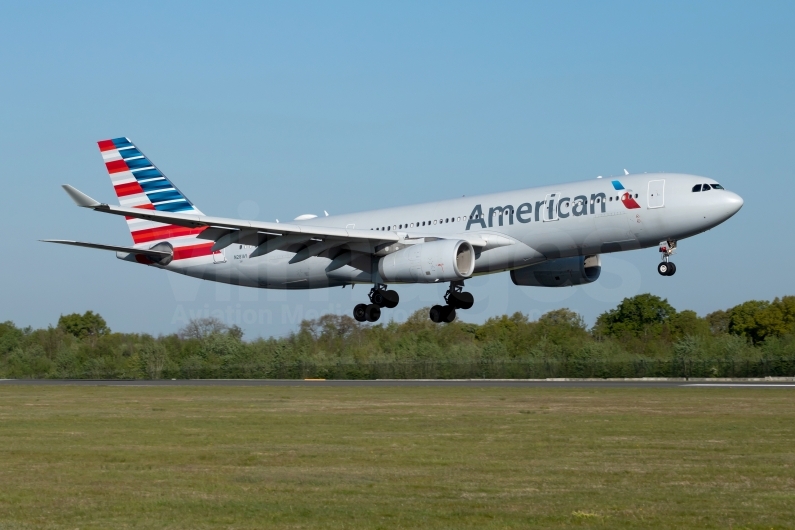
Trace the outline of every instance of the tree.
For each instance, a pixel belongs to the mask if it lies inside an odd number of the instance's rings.
[[[729,323],[728,328],[731,333],[750,338],[755,345],[769,337],[780,336],[792,332],[795,325],[795,297],[787,296],[780,299],[776,298],[773,302],[753,300],[738,305],[728,310]]]
[[[562,308],[556,310],[550,311],[541,316],[538,321],[541,324],[551,326],[560,326],[568,328],[575,328],[581,330],[585,330],[586,327],[583,318],[577,313],[566,308]]]
[[[706,336],[710,334],[711,329],[709,321],[698,316],[695,311],[689,310],[684,310],[669,317],[667,324],[670,330],[673,340],[687,336]]]
[[[604,313],[599,316],[594,327],[595,334],[608,336],[621,337],[625,335],[637,336],[660,333],[663,324],[676,314],[676,310],[664,299],[648,293],[624,299],[617,308]]]
[[[213,317],[208,317],[204,318],[199,318],[191,319],[179,332],[180,337],[184,339],[193,339],[202,340],[212,335],[226,332],[230,332],[238,338],[242,338],[242,331],[239,327],[235,326],[231,328],[225,325],[220,319]]]
[[[82,315],[76,313],[60,316],[57,327],[70,334],[78,338],[84,338],[89,337],[93,338],[110,333],[110,330],[103,317],[91,311],[87,311]]]
[[[730,315],[728,311],[719,310],[707,315],[706,318],[711,332],[716,335],[720,334],[729,333]]]
[[[163,371],[168,361],[168,352],[161,343],[149,340],[145,343],[141,349],[140,356],[143,366],[145,372],[150,379],[160,379]]]

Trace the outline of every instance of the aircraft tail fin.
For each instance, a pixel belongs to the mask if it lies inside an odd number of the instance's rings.
[[[127,137],[119,137],[114,139],[99,141],[98,146],[120,204],[126,207],[138,208],[171,212],[203,214]],[[194,238],[203,228],[193,229],[127,217],[127,223],[135,245],[176,238]]]

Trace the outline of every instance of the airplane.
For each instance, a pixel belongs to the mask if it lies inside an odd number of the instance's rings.
[[[467,310],[474,305],[474,295],[464,290],[464,282],[474,276],[508,271],[516,286],[561,287],[595,282],[601,274],[601,254],[658,246],[661,258],[656,270],[663,276],[673,276],[677,268],[670,259],[680,241],[720,225],[740,210],[744,200],[712,179],[694,175],[670,173],[628,174],[615,178],[603,178],[340,215],[302,215],[289,223],[250,221],[204,215],[127,137],[99,141],[98,145],[120,205],[102,204],[69,185],[62,186],[78,206],[125,217],[134,242],[132,246],[105,245],[68,240],[42,240],[48,242],[115,251],[117,258],[206,280],[265,289],[310,289],[372,284],[368,302],[355,305],[353,315],[358,322],[378,322],[383,308],[393,308],[399,304],[399,293],[387,285],[449,283],[443,302],[430,308],[429,317],[434,323],[453,323],[457,310]]]

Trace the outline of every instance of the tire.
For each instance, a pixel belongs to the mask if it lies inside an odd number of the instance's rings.
[[[474,303],[474,297],[471,293],[467,292],[451,292],[448,298],[448,301],[454,308],[466,310],[471,308]]]
[[[456,316],[456,311],[454,307],[450,306],[445,306],[445,312],[443,320],[446,323],[451,323],[455,320]]]
[[[383,303],[382,305],[388,308],[393,308],[397,306],[399,302],[399,295],[396,291],[392,290],[387,290],[382,292]]]
[[[446,306],[436,305],[430,309],[429,316],[432,322],[437,323],[442,322],[445,315],[444,308]]]
[[[668,276],[671,268],[669,263],[667,262],[661,262],[657,267],[658,273],[663,276]]]
[[[367,304],[359,304],[354,307],[353,314],[354,319],[359,322],[364,322],[367,320],[366,315]]]
[[[668,263],[669,267],[669,271],[667,272],[667,276],[672,276],[675,274],[676,270],[676,266],[673,262],[670,262]]]
[[[378,321],[381,315],[381,308],[377,305],[371,304],[366,307],[365,314],[367,322],[374,322]]]
[[[372,303],[379,306],[379,307],[383,307],[386,305],[385,302],[384,297],[383,295],[384,291],[378,290],[373,293],[372,298]]]

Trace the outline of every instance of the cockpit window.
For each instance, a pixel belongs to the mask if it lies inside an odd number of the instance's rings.
[[[701,184],[697,184],[692,188],[692,192],[700,192],[701,190]]]
[[[702,188],[702,191],[709,191],[711,189],[709,184],[704,184]]]
[[[714,189],[719,190],[723,190],[724,188],[719,184],[711,184],[711,187]]]

